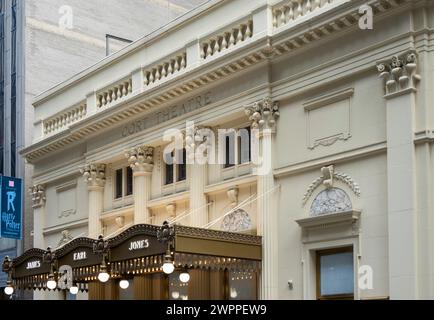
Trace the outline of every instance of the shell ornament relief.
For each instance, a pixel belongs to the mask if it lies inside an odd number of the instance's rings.
[[[252,225],[252,222],[250,217],[247,212],[241,209],[238,209],[228,215],[224,218],[222,222],[221,229],[224,231],[232,232],[236,232],[245,231],[251,229]]]

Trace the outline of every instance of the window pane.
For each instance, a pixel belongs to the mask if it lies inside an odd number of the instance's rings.
[[[188,300],[188,283],[182,283],[179,279],[180,272],[176,271],[169,275],[169,300]]]
[[[122,175],[123,177],[122,169],[117,169],[115,175],[115,199],[122,198],[123,191],[122,181]]]
[[[256,272],[237,272],[229,271],[229,300],[257,300],[257,293]]]
[[[353,294],[354,290],[354,282],[353,259],[353,252],[340,253],[320,256],[320,262],[321,296],[331,295],[348,294]]]
[[[250,128],[244,128],[239,131],[239,154],[240,164],[249,163],[251,160],[251,149],[250,132]]]
[[[173,153],[168,153],[164,154],[165,170],[165,183],[166,185],[171,184],[174,182],[174,167],[173,163],[174,159],[174,153],[172,152]]]
[[[132,279],[128,279],[129,285],[127,289],[124,289],[120,288],[119,283],[120,281],[116,283],[119,289],[119,300],[134,300],[134,282]]]
[[[132,167],[127,167],[126,172],[127,172],[126,177],[126,195],[132,195],[133,193],[133,172],[131,168]]]
[[[178,172],[177,181],[182,181],[186,180],[186,150],[184,149],[179,151],[177,151],[182,153],[179,158],[183,159],[181,164],[178,164]]]
[[[225,168],[231,167],[235,165],[235,134],[231,133],[233,134],[228,134],[225,138]]]

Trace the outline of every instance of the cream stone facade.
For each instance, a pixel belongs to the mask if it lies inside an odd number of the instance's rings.
[[[100,233],[109,238],[137,223],[160,225],[167,220],[190,226],[248,233],[262,236],[262,266],[260,293],[262,299],[320,299],[318,263],[325,249],[351,248],[353,292],[348,292],[354,299],[434,299],[434,213],[432,191],[434,157],[432,147],[434,129],[432,95],[434,2],[421,0],[283,0],[239,0],[223,1],[211,0],[184,16],[37,97],[35,103],[34,142],[21,152],[34,167],[33,199],[35,219],[34,246],[38,248],[56,247],[65,235],[97,237]],[[260,150],[270,147],[270,171],[255,176],[254,163],[239,161],[233,166],[187,164],[186,173],[176,164],[168,171],[165,163],[163,134],[169,129],[186,130],[186,120],[216,131],[225,128],[247,128],[270,129],[259,136]],[[359,10],[365,3],[373,10],[373,30],[362,30],[359,24],[369,12]]]

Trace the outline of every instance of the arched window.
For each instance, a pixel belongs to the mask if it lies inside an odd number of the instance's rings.
[[[350,199],[346,192],[341,189],[337,188],[330,188],[323,191],[317,195],[312,204],[310,210],[310,215],[315,216],[332,213],[343,212],[352,210],[352,204]]]
[[[248,230],[252,227],[252,222],[250,217],[247,212],[241,209],[238,209],[228,215],[223,219],[221,227],[222,231],[236,232]]]

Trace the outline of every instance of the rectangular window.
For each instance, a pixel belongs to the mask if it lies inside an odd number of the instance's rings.
[[[179,163],[177,169],[177,181],[182,181],[186,180],[186,149],[184,149],[177,152],[181,153],[179,154],[179,158],[182,159],[182,163]]]
[[[230,133],[226,135],[225,140],[225,163],[224,167],[226,168],[233,167],[235,164],[235,133]]]
[[[117,199],[122,198],[123,194],[123,169],[117,169],[115,173],[115,198]]]
[[[164,154],[165,170],[165,185],[172,184],[174,181],[174,177],[173,152],[169,154]]]
[[[354,299],[354,276],[353,253],[352,247],[346,247],[348,248],[343,248],[318,251],[316,256],[317,276],[317,298],[321,300],[334,299]]]
[[[127,167],[126,172],[126,195],[128,196],[133,194],[133,169],[132,171],[131,167]]]
[[[240,129],[238,135],[238,154],[239,164],[243,164],[251,162],[251,134],[250,127]]]
[[[174,157],[174,150],[170,153],[164,154],[165,169],[164,184],[167,185],[172,184],[176,182],[185,181],[187,177],[186,153],[185,148],[176,152],[178,152],[176,157]]]

